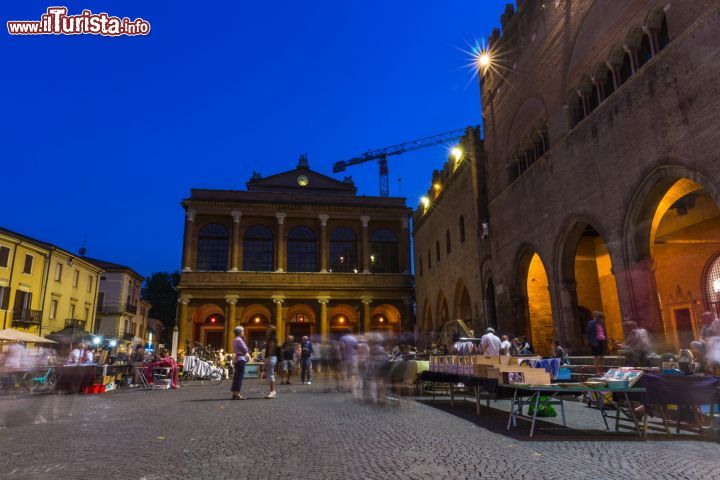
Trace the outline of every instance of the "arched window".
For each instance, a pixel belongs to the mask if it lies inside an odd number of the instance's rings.
[[[716,316],[720,316],[720,254],[715,256],[706,269],[704,286],[707,303],[707,307],[709,311],[713,312]]]
[[[249,271],[273,271],[274,258],[273,233],[267,226],[261,225],[256,225],[247,229],[244,235],[243,252],[243,260],[244,270]]]
[[[315,233],[309,228],[305,226],[297,226],[288,232],[287,247],[287,270],[290,272],[312,272],[316,271],[316,240]]]
[[[613,74],[612,70],[608,70],[603,85],[603,99],[608,98],[614,91],[614,83]]]
[[[334,230],[330,236],[330,246],[329,250],[330,256],[330,269],[334,272],[355,272],[358,268],[358,245],[357,238],[352,229],[345,227],[341,227]]]
[[[589,110],[591,113],[599,104],[599,90],[597,85],[593,84],[591,92],[590,92],[588,100]]]
[[[619,70],[619,79],[621,85],[628,79],[629,79],[632,74],[632,68],[631,61],[629,53],[625,52],[623,56],[623,60]]]
[[[465,239],[465,226],[464,217],[461,215],[459,218],[459,234],[461,243],[464,243]]]
[[[451,244],[451,238],[449,229],[447,230],[446,231],[446,253],[449,254],[450,254],[452,249]]]
[[[659,51],[668,45],[670,41],[667,22],[667,18],[663,16],[660,29],[657,34],[657,50]]]
[[[370,244],[370,254],[371,268],[373,273],[394,273],[398,272],[398,243],[396,235],[392,231],[385,229],[379,229],[372,234]]]
[[[652,58],[652,52],[650,43],[650,39],[647,35],[643,35],[637,55],[638,61],[638,69]]]
[[[197,258],[196,269],[202,271],[223,271],[227,270],[228,262],[228,235],[227,231],[223,226],[216,224],[210,224],[203,227],[200,231],[198,237]]]
[[[436,243],[435,247],[436,251],[436,261],[439,262],[440,260],[440,247],[439,240],[437,240]]]

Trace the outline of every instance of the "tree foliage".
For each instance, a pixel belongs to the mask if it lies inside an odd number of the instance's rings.
[[[175,325],[175,319],[177,310],[178,294],[176,288],[180,280],[180,273],[177,271],[173,272],[156,272],[146,279],[142,292],[142,298],[148,301],[152,304],[149,316],[160,320],[164,326],[163,336],[172,335],[172,330]]]

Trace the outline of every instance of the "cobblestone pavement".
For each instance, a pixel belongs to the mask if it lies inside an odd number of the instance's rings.
[[[383,407],[354,401],[345,393],[324,393],[319,386],[281,385],[277,401],[261,399],[267,388],[259,380],[247,381],[243,392],[251,399],[230,402],[228,381],[217,387],[195,386],[176,391],[120,392],[91,396],[38,396],[22,399],[0,398],[0,478],[16,479],[269,479],[290,478],[313,479],[423,479],[427,478],[598,479],[720,479],[720,446],[716,441],[689,436],[653,436],[642,442],[631,433],[607,434],[600,430],[566,430],[553,423],[544,423],[534,439],[527,439],[528,425],[523,421],[509,435],[504,428],[508,413],[498,410],[484,410],[480,418],[474,414],[474,406],[404,399]],[[568,424],[602,428],[599,413],[574,403],[568,410]],[[506,401],[494,406],[507,410]]]

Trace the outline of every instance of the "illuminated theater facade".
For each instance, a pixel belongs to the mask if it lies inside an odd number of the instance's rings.
[[[582,333],[593,311],[605,312],[609,340],[622,341],[632,320],[649,329],[667,349],[685,348],[699,334],[702,311],[720,312],[720,159],[718,133],[720,129],[720,95],[716,86],[720,73],[717,44],[720,33],[720,10],[717,2],[671,2],[598,0],[583,2],[518,2],[518,12],[509,6],[502,18],[503,32],[495,31],[490,41],[493,64],[481,81],[487,162],[492,269],[499,328],[504,331],[529,334],[538,351],[547,353],[550,340],[556,337],[577,352],[586,348]]]
[[[409,220],[411,213],[403,198],[358,196],[352,180],[339,181],[309,169],[306,158],[301,157],[296,169],[263,178],[257,173],[247,184],[247,190],[216,190],[192,189],[190,197],[182,201],[186,219],[178,309],[179,348],[184,350],[187,341],[227,348],[232,341],[234,325],[243,325],[250,344],[263,339],[268,325],[275,325],[281,340],[287,335],[328,338],[349,328],[355,332],[374,330],[394,332],[412,328],[412,281],[409,259]]]

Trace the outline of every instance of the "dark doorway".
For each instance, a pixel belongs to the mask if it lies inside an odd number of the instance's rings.
[[[205,336],[205,345],[212,345],[214,349],[219,349],[224,348],[224,332],[221,330],[215,330],[211,331],[206,331]]]
[[[690,344],[694,339],[694,332],[692,326],[692,317],[689,309],[684,308],[682,309],[678,309],[674,311],[675,322],[677,338],[678,338],[679,348],[684,349],[689,348]]]
[[[292,323],[288,325],[288,334],[294,336],[295,340],[299,340],[303,336],[310,336],[312,332],[312,325],[308,323]]]

